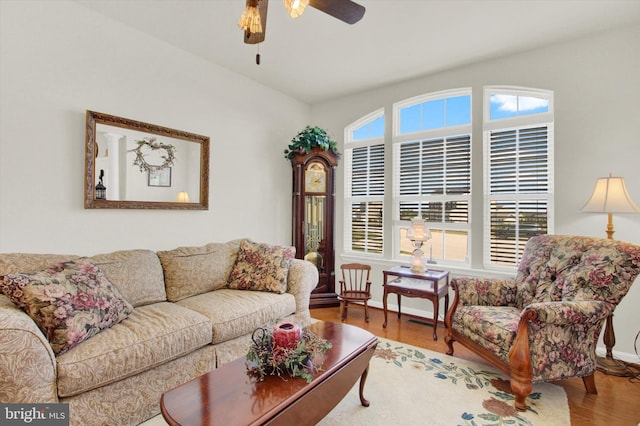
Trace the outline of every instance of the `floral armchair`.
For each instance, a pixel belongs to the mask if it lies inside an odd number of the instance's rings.
[[[455,294],[454,301],[445,318],[447,333],[448,354],[453,355],[453,342],[461,343],[510,376],[512,392],[516,395],[515,406],[518,410],[526,410],[526,397],[531,393],[533,383],[552,381],[573,377],[582,377],[587,393],[597,394],[594,377],[596,366],[595,348],[604,322],[625,295],[640,271],[640,246],[608,239],[571,236],[544,235],[531,238],[527,243],[515,279],[488,279],[464,277],[451,279]]]

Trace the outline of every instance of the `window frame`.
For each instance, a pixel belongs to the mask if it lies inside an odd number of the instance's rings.
[[[400,171],[398,157],[400,143],[450,137],[462,134],[470,136],[470,163],[471,191],[468,195],[468,223],[464,225],[467,233],[467,256],[464,262],[438,259],[438,266],[462,270],[476,269],[513,275],[518,263],[511,265],[496,265],[486,261],[492,256],[490,247],[491,229],[490,218],[491,201],[487,195],[488,175],[491,171],[491,165],[487,156],[487,139],[493,131],[545,123],[547,127],[547,168],[548,190],[546,194],[546,214],[547,226],[546,233],[553,234],[555,222],[554,217],[554,92],[550,90],[513,86],[482,86],[481,95],[478,88],[466,87],[427,93],[402,100],[369,113],[345,127],[345,154],[352,148],[380,143],[385,151],[384,158],[385,195],[379,197],[384,215],[382,225],[383,247],[381,253],[377,254],[351,250],[351,235],[352,206],[354,198],[350,196],[351,174],[352,165],[347,155],[345,155],[345,178],[343,239],[344,255],[355,258],[374,257],[385,263],[410,262],[411,255],[400,255],[400,232],[409,226],[410,221],[400,221],[400,205],[397,197]],[[400,110],[405,107],[441,98],[470,95],[470,124],[446,127],[446,115],[443,128],[400,133],[401,117]],[[524,113],[509,117],[490,118],[492,94],[504,94],[518,96],[545,98],[549,100],[546,112]],[[351,136],[353,131],[385,114],[384,136],[354,141]],[[528,212],[535,211],[535,206],[531,206],[531,196],[524,206]],[[429,255],[429,243],[422,249]],[[433,222],[428,222],[429,229],[434,229]],[[437,222],[438,229],[447,222]],[[449,223],[453,229],[460,224]],[[481,111],[473,107],[482,105]],[[433,202],[441,201],[432,197]],[[482,142],[477,141],[481,136]]]
[[[401,238],[403,230],[410,226],[410,221],[400,219],[400,203],[404,201],[424,203],[428,202],[445,203],[449,201],[466,201],[468,208],[468,220],[466,224],[445,222],[434,222],[426,221],[427,226],[433,234],[441,231],[443,236],[447,232],[465,231],[467,236],[466,254],[463,261],[444,258],[446,245],[442,239],[442,248],[443,258],[437,260],[449,266],[467,268],[471,266],[472,211],[473,212],[471,188],[473,169],[472,147],[473,143],[473,95],[471,87],[459,88],[423,94],[406,99],[393,104],[392,113],[392,197],[392,260],[409,261],[412,256],[401,252]],[[469,171],[470,189],[468,194],[462,195],[452,195],[442,194],[426,196],[424,195],[406,196],[400,196],[400,151],[403,144],[416,142],[420,143],[436,139],[446,139],[455,137],[468,134],[469,140]],[[444,126],[440,128],[401,133],[401,110],[415,105],[437,100],[469,95],[470,109],[469,124],[446,126],[446,118]],[[432,240],[425,244],[429,249],[423,249],[426,256],[431,257]]]
[[[550,90],[511,86],[484,86],[483,91],[483,126],[482,130],[483,138],[483,232],[482,263],[485,270],[512,272],[520,262],[524,243],[514,243],[519,246],[515,256],[515,265],[504,265],[493,263],[491,259],[491,206],[493,200],[512,201],[518,204],[528,201],[541,200],[546,202],[546,234],[554,234],[554,93]],[[537,127],[546,127],[547,176],[547,191],[543,193],[539,192],[517,192],[509,194],[491,194],[491,166],[490,162],[491,138],[493,132],[504,131],[520,131]],[[539,98],[548,99],[548,110],[544,112],[491,119],[490,115],[491,107],[491,96],[496,94]]]
[[[365,125],[374,121],[381,117],[385,117],[384,108],[379,108],[346,126],[344,132],[344,139],[345,143],[344,150],[345,176],[344,180],[343,233],[343,249],[345,254],[359,256],[366,256],[380,258],[384,258],[385,252],[385,228],[384,224],[385,204],[385,187],[381,195],[352,195],[353,149],[367,147],[382,145],[386,157],[386,152],[385,135],[373,137],[365,139],[354,140],[352,136],[354,131]],[[382,236],[382,247],[380,253],[353,250],[352,230],[353,224],[352,205],[357,202],[372,203],[381,203],[383,216],[381,232]],[[387,165],[383,160],[384,181],[389,173]]]

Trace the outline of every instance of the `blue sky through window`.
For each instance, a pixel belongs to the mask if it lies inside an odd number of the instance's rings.
[[[448,127],[458,125],[469,124],[471,121],[471,107],[470,96],[460,96],[456,97],[451,97],[446,99],[447,114],[446,119],[446,126]]]
[[[490,119],[493,120],[541,113],[549,111],[549,100],[544,98],[497,94],[493,94],[490,98]]]
[[[459,125],[469,124],[471,121],[471,98],[469,94],[465,96],[460,96],[437,99],[405,107],[400,110],[400,132],[401,134],[425,130],[430,130]]]
[[[382,137],[384,136],[384,115],[383,115],[367,123],[356,129],[352,133],[352,140],[362,140],[371,138]]]

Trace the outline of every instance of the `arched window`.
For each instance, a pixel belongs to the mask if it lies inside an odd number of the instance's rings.
[[[471,207],[471,147],[472,133],[471,110],[471,88],[466,88],[423,95],[394,104],[393,160],[394,172],[393,194],[394,254],[399,257],[411,255],[413,249],[405,234],[412,218],[420,216],[426,221],[432,237],[425,251],[431,260],[453,264],[469,264],[470,211]]]
[[[384,111],[380,109],[364,117],[348,126],[345,130],[345,193],[344,248],[346,252],[357,252],[378,255],[383,255],[383,213],[385,169],[384,154]]]
[[[472,121],[472,88],[462,88],[425,94],[398,102],[386,112],[392,134],[385,135],[385,117],[383,109],[370,113],[345,128],[345,171],[344,250],[350,254],[372,254],[398,261],[408,261],[413,249],[405,234],[411,219],[419,215],[426,221],[433,237],[422,249],[432,261],[450,267],[477,267],[481,264],[485,269],[504,269],[511,272],[518,263],[526,241],[533,235],[553,233],[553,163],[554,115],[553,92],[547,90],[500,86],[488,86],[483,89],[483,120]],[[483,181],[472,181],[472,166],[482,168]],[[473,141],[474,134],[483,136],[483,143]],[[386,185],[392,194],[385,196],[385,178],[390,180]],[[385,163],[385,146],[392,150]],[[472,236],[483,243],[471,245]],[[382,226],[385,212],[387,227]]]
[[[485,87],[484,100],[484,234],[484,267],[514,266],[518,263],[527,240],[534,235],[552,233],[553,173],[553,93],[549,91],[512,87],[492,87]]]

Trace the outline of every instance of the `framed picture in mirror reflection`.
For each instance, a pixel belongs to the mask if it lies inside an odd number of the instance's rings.
[[[148,173],[148,186],[153,187],[171,187],[171,167],[163,167],[165,168],[157,167],[151,167]]]

